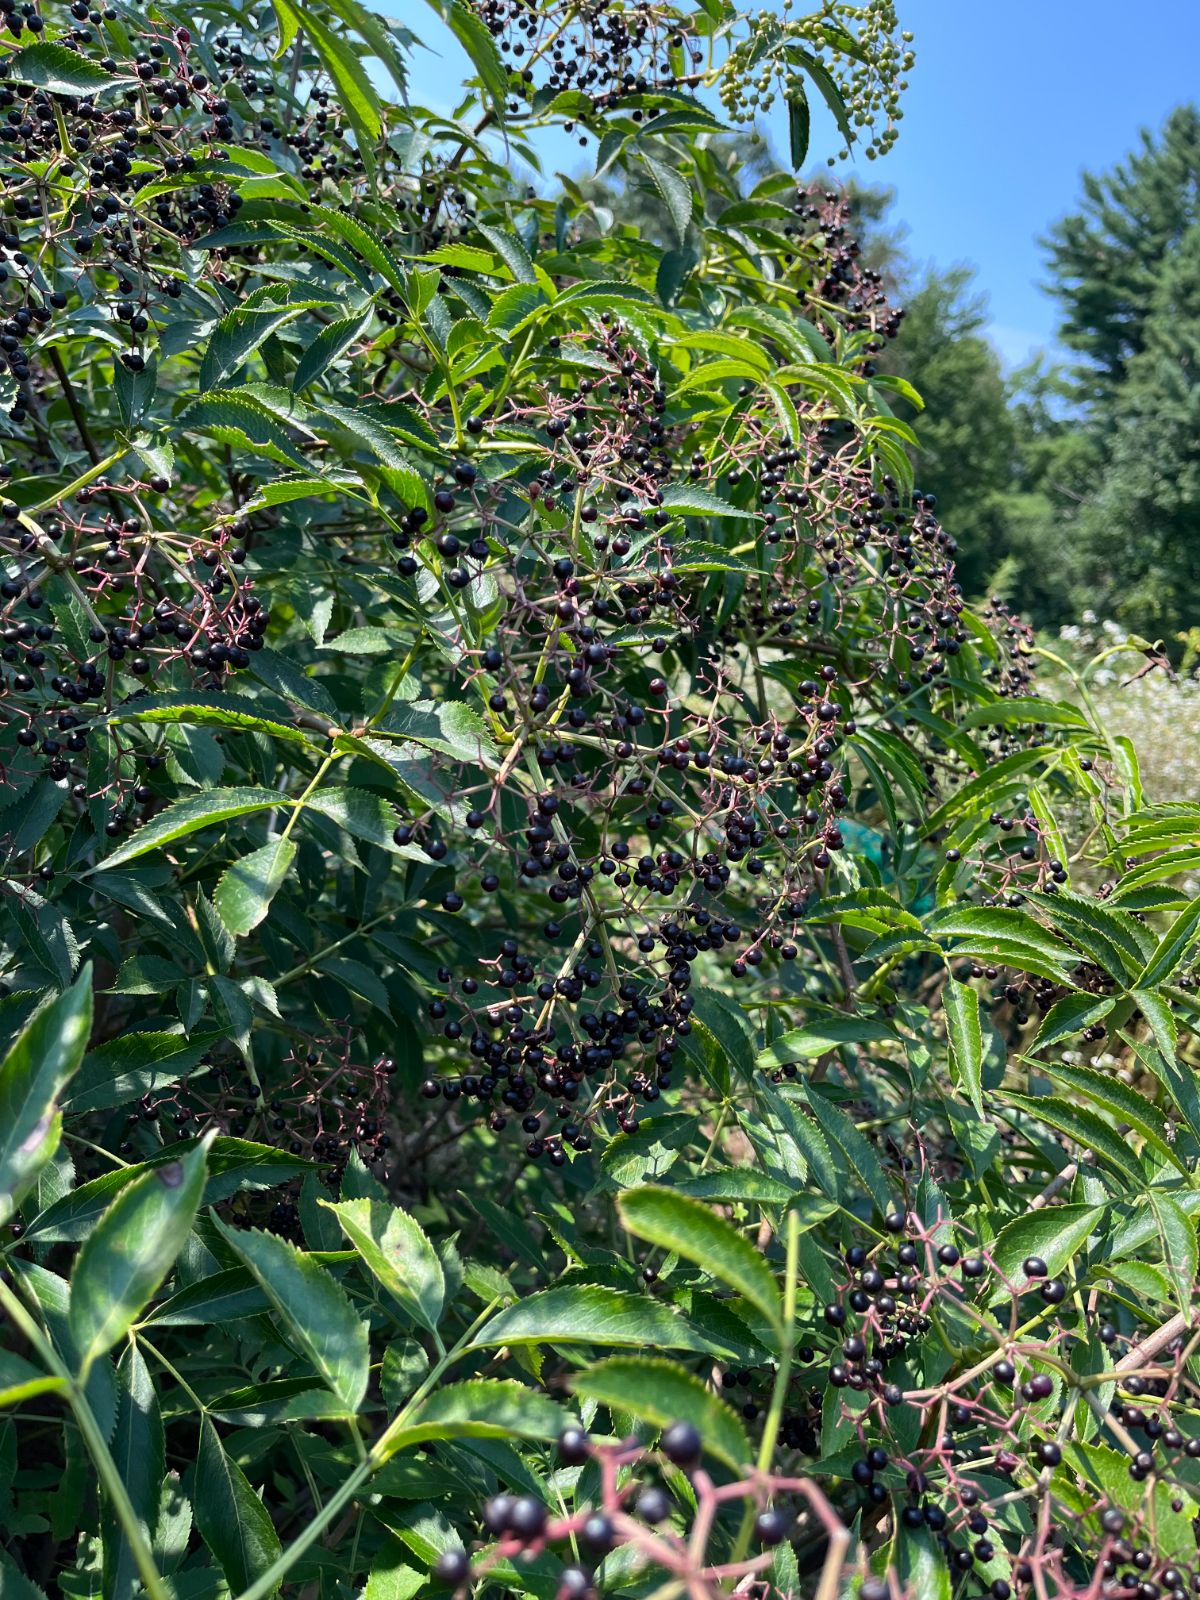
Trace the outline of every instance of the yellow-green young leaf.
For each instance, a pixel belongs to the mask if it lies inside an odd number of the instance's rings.
[[[282,1553],[280,1541],[268,1513],[241,1469],[225,1452],[213,1423],[205,1415],[202,1420],[193,1492],[194,1511],[197,1528],[221,1568],[232,1594],[239,1594],[264,1575]]]
[[[950,1063],[953,1071],[979,1116],[983,1116],[981,1076],[984,1050],[983,1046],[979,997],[976,990],[950,976],[943,991],[943,1004],[946,1016]]]
[[[84,1243],[76,1259],[70,1283],[69,1325],[84,1369],[122,1338],[161,1286],[190,1233],[205,1186],[208,1139],[173,1161],[151,1168],[121,1190]]]
[[[557,1438],[567,1420],[562,1408],[548,1397],[513,1379],[479,1379],[448,1386],[435,1392],[417,1410],[403,1428],[389,1433],[374,1456],[380,1463],[398,1452],[421,1442],[465,1437],[549,1440]]]
[[[89,963],[66,991],[36,1014],[17,1037],[0,1066],[0,1227],[7,1223],[58,1145],[62,1125],[56,1099],[83,1060],[92,1021],[91,967]]]
[[[775,1327],[781,1326],[781,1298],[775,1276],[759,1251],[730,1223],[699,1201],[685,1198],[668,1189],[650,1185],[624,1192],[617,1201],[622,1224],[637,1237],[681,1256],[723,1280],[762,1312]]]
[[[246,935],[266,917],[272,899],[284,881],[295,857],[297,846],[293,840],[280,835],[234,863],[224,872],[213,893],[213,903],[225,927],[235,936]]]
[[[705,1387],[705,1383],[675,1363],[650,1357],[616,1356],[590,1366],[571,1381],[572,1391],[581,1398],[593,1400],[615,1411],[623,1410],[662,1429],[676,1421],[692,1422],[700,1434],[706,1450],[738,1474],[751,1459],[753,1453],[741,1421],[733,1410]]]
[[[335,1213],[341,1228],[374,1277],[425,1329],[435,1332],[443,1308],[445,1287],[442,1265],[430,1241],[412,1217],[402,1209],[382,1201],[363,1198],[337,1202],[320,1202]]]
[[[218,1220],[217,1227],[251,1272],[280,1317],[284,1336],[301,1351],[348,1413],[356,1412],[366,1392],[370,1361],[367,1325],[361,1321],[347,1295],[327,1269],[283,1238],[257,1230],[237,1230]]]
[[[1007,1224],[998,1234],[991,1253],[998,1275],[1020,1290],[1028,1285],[1021,1265],[1028,1256],[1035,1255],[1043,1259],[1051,1276],[1059,1274],[1084,1246],[1104,1214],[1105,1207],[1069,1204],[1028,1213]],[[1001,1282],[990,1297],[994,1300],[1006,1297],[1010,1290]]]

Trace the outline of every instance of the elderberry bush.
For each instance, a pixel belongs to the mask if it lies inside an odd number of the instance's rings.
[[[456,120],[425,110],[420,41],[352,0],[132,7],[0,5],[0,750],[5,786],[0,822],[0,1589],[23,1600],[411,1599],[418,1594],[920,1600],[1200,1593],[1196,1294],[1200,1156],[1196,983],[1200,807],[1144,791],[1135,743],[1098,714],[1093,668],[1059,660],[1004,603],[967,604],[935,500],[913,477],[914,435],[890,405],[918,397],[875,364],[904,317],[862,255],[842,191],[782,172],[751,183],[721,136],[783,95],[795,169],[808,161],[810,94],[829,104],[845,145],[879,156],[894,142],[911,50],[890,0],[746,17],[731,5],[438,3],[470,64]],[[522,190],[509,171],[551,125],[578,137],[620,196],[652,199],[661,239],[590,206],[569,179]]]

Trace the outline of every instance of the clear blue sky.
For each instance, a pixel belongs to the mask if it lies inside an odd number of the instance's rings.
[[[1200,96],[1200,4],[1195,0],[1156,0],[1141,7],[1104,0],[899,0],[901,20],[916,32],[916,57],[901,138],[884,160],[850,164],[861,180],[886,184],[897,191],[892,217],[906,226],[906,249],[915,263],[972,264],[989,299],[993,341],[1007,361],[1018,361],[1053,341],[1055,305],[1038,287],[1044,271],[1037,238],[1076,201],[1082,169],[1105,170],[1134,146],[1140,127],[1156,128],[1173,106]],[[418,0],[382,0],[385,11],[411,27],[438,55],[419,52],[414,64],[412,99],[449,112],[464,59],[429,7]],[[546,171],[586,172],[587,155],[563,137],[540,146]],[[813,153],[831,150],[836,135],[819,122],[814,128]],[[766,129],[777,151],[787,151],[782,117]]]

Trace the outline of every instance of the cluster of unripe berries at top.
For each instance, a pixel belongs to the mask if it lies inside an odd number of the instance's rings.
[[[900,29],[894,0],[872,0],[856,5],[839,0],[824,0],[820,8],[801,18],[792,18],[793,0],[783,0],[782,15],[767,10],[747,19],[749,33],[732,50],[717,80],[723,109],[736,122],[750,122],[773,106],[778,96],[789,104],[805,99],[807,88],[804,76],[789,53],[789,45],[810,53],[838,84],[846,106],[847,127],[841,131],[848,142],[840,152],[840,160],[849,158],[852,140],[871,161],[888,152],[898,138],[902,96],[908,86],[905,76],[915,64],[911,33]],[[852,52],[842,48],[852,34],[856,47]]]

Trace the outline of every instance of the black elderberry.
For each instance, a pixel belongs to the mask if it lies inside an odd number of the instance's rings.
[[[648,1486],[639,1492],[634,1507],[636,1515],[643,1521],[652,1525],[664,1522],[671,1514],[671,1500],[664,1490],[656,1486]]]
[[[531,1496],[520,1496],[513,1501],[508,1514],[507,1529],[526,1543],[538,1539],[544,1531],[547,1519],[547,1510],[543,1503]]]
[[[687,1467],[697,1464],[701,1458],[703,1445],[699,1431],[691,1422],[678,1421],[666,1427],[661,1437],[661,1447],[665,1455],[678,1466]]]
[[[470,1561],[465,1551],[461,1548],[452,1548],[443,1552],[438,1556],[434,1569],[434,1575],[437,1581],[447,1586],[456,1587],[465,1582],[470,1573]]]
[[[765,1546],[773,1546],[782,1543],[787,1536],[792,1521],[780,1508],[769,1508],[759,1513],[754,1523],[754,1534],[759,1543]]]
[[[613,1546],[616,1537],[613,1523],[607,1515],[601,1512],[593,1512],[585,1521],[580,1531],[580,1539],[587,1549],[596,1554],[606,1554]],[[638,1513],[645,1521],[661,1521],[670,1512],[664,1512],[664,1517],[651,1518],[640,1509],[640,1498]],[[644,1490],[642,1495],[654,1493],[654,1490]]]

